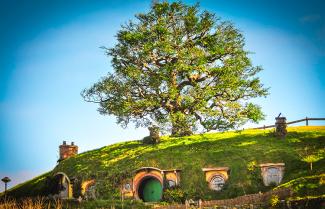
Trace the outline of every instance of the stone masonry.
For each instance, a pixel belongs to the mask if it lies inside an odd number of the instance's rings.
[[[67,141],[63,141],[63,144],[59,146],[60,157],[58,161],[61,161],[68,158],[78,154],[78,146],[75,145],[74,142],[71,142],[71,145],[69,145],[65,142]]]

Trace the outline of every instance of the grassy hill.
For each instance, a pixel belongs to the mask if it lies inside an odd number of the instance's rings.
[[[140,141],[130,141],[111,145],[79,154],[71,158],[62,161],[51,171],[22,184],[18,185],[10,190],[9,194],[18,197],[25,196],[46,195],[46,178],[60,171],[65,173],[71,178],[84,179],[95,178],[97,182],[96,188],[97,194],[101,199],[118,199],[120,194],[118,187],[124,178],[132,177],[135,170],[141,167],[157,167],[161,169],[181,169],[181,185],[178,191],[179,196],[186,198],[218,199],[229,198],[246,194],[269,190],[272,188],[263,186],[260,176],[260,170],[257,165],[261,163],[285,163],[285,171],[283,183],[289,182],[308,176],[313,176],[317,186],[309,189],[316,195],[325,194],[324,184],[316,182],[324,181],[325,165],[325,127],[311,126],[307,127],[294,127],[288,128],[288,135],[284,140],[273,137],[273,130],[255,130],[235,131],[220,133],[212,133],[176,138],[165,136],[158,145],[145,145]],[[225,166],[230,167],[230,177],[225,187],[221,192],[209,191],[202,169],[204,167],[220,167]],[[312,172],[308,163],[302,161],[302,157],[308,154],[318,155],[319,160],[313,164]],[[287,186],[296,184],[290,182]]]

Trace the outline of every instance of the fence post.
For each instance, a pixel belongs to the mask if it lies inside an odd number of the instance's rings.
[[[308,117],[306,117],[306,126],[308,126]]]

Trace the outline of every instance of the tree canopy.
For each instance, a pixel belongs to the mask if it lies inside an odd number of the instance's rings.
[[[244,50],[245,40],[241,33],[231,22],[223,21],[214,14],[207,11],[201,11],[198,4],[191,7],[180,2],[153,3],[149,12],[137,14],[135,20],[123,25],[117,34],[117,44],[112,48],[105,48],[107,55],[112,58],[112,65],[114,72],[107,75],[88,89],[83,90],[82,95],[86,101],[99,103],[99,110],[100,114],[116,115],[118,123],[125,127],[132,121],[138,126],[148,127],[157,125],[164,130],[170,130],[174,136],[189,135],[198,130],[208,131],[213,130],[225,130],[235,128],[249,121],[258,122],[264,116],[259,106],[250,102],[249,99],[268,95],[268,90],[264,88],[256,74],[263,69],[258,66],[253,66],[252,62],[248,56],[250,52]]]

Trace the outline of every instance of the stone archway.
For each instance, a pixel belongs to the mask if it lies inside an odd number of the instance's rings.
[[[64,173],[63,172],[59,172],[55,174],[54,175],[57,186],[57,191],[55,191],[58,196],[63,199],[67,199],[72,197],[72,185],[71,185],[69,177]]]

